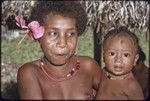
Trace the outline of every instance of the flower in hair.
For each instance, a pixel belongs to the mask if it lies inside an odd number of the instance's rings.
[[[37,21],[33,21],[28,24],[29,33],[28,33],[30,37],[31,35],[34,39],[38,39],[43,36],[44,32],[44,28],[45,27],[41,26],[40,25]]]
[[[25,19],[24,21],[22,14],[21,16],[17,16],[15,17],[16,23],[17,26],[23,28],[21,29],[25,29],[27,33],[20,41],[18,44],[19,45],[25,37],[27,34],[33,39],[36,40],[42,37],[44,33],[44,28],[42,25],[41,27],[38,21],[33,21],[31,22],[27,25],[26,26]]]

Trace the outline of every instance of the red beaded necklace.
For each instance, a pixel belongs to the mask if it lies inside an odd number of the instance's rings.
[[[80,64],[78,60],[77,62],[77,57],[75,56],[73,56],[73,67],[71,71],[67,74],[60,77],[57,76],[51,73],[47,72],[48,71],[44,68],[44,64],[42,58],[41,61],[40,66],[45,75],[50,79],[54,81],[59,82],[70,79],[72,76],[76,74],[80,67]]]

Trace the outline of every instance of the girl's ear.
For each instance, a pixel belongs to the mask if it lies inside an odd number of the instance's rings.
[[[133,63],[134,67],[137,63],[138,58],[139,60],[139,55],[138,53],[135,57],[134,64]]]
[[[40,45],[41,43],[41,38],[40,38],[37,40]]]

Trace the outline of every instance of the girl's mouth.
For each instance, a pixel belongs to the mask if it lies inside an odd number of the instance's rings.
[[[60,57],[64,58],[67,57],[67,52],[66,54],[62,53],[63,54],[56,54],[56,56],[62,58]]]

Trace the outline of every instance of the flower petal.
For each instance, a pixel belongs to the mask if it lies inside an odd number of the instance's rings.
[[[37,39],[43,36],[44,32],[44,27],[42,26],[40,26],[37,31],[38,32],[33,34],[33,35],[35,39]]]
[[[45,27],[41,26],[40,25],[37,21],[33,21],[29,23],[28,26],[29,29],[32,34],[32,36],[35,38],[33,39],[37,39],[43,36],[44,32],[44,28]]]
[[[21,27],[22,28],[27,28],[26,23],[25,25],[25,20],[24,20],[22,15],[20,16],[16,16],[15,18],[17,26]]]

